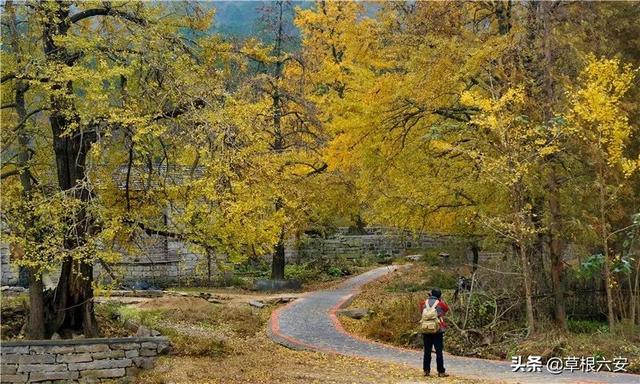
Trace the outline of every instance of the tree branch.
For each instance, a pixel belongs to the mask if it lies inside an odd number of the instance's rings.
[[[17,175],[21,172],[20,171],[19,169],[15,169],[10,171],[5,172],[0,175],[0,179],[4,180],[6,178],[12,176]]]
[[[147,20],[141,18],[131,14],[110,8],[109,6],[104,8],[100,8],[88,9],[77,13],[73,15],[69,18],[70,23],[76,23],[87,18],[98,16],[117,16],[140,25],[147,25]]]
[[[174,118],[179,116],[191,110],[191,107],[194,107],[194,109],[200,109],[206,106],[206,102],[201,99],[197,99],[191,104],[182,105],[175,108],[171,110],[165,111],[159,114],[152,118],[152,121],[155,121],[167,118]]]
[[[1,77],[0,83],[3,83],[9,80],[11,80],[17,77],[15,73],[10,73],[12,74],[8,74]]]

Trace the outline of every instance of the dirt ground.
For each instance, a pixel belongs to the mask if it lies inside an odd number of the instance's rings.
[[[478,381],[451,377],[444,379],[422,377],[419,370],[403,366],[379,363],[363,359],[319,353],[294,351],[275,344],[262,332],[253,338],[236,344],[237,349],[234,354],[219,359],[204,357],[187,357],[169,356],[158,359],[155,368],[142,374],[138,379],[137,383],[227,383],[231,384],[254,383],[303,384],[310,383],[360,384],[371,383],[459,383],[470,384]]]
[[[183,336],[196,337],[198,341],[211,337],[216,340],[223,340],[224,352],[214,355],[201,354],[197,355],[178,350],[171,355],[159,358],[153,369],[141,373],[137,379],[137,383],[226,383],[230,384],[251,383],[267,383],[290,384],[317,383],[355,384],[374,383],[477,383],[477,381],[451,377],[444,379],[422,377],[420,369],[331,354],[290,350],[273,342],[268,336],[266,331],[270,313],[278,306],[270,305],[260,309],[251,307],[246,303],[251,299],[266,299],[274,295],[252,295],[237,297],[225,304],[212,304],[200,298],[175,296],[166,296],[135,304],[135,310],[142,312],[161,313],[161,323],[177,342]]]

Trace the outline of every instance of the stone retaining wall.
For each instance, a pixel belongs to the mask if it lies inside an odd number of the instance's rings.
[[[0,346],[1,356],[1,383],[16,383],[61,381],[67,383],[92,383],[111,380],[117,382],[128,382],[141,369],[151,368],[157,355],[167,353],[169,349],[169,340],[165,337],[135,337],[131,338],[108,338],[57,340],[31,340],[2,342]]]
[[[324,257],[332,258],[340,256],[350,258],[356,258],[367,254],[372,255],[397,255],[410,249],[428,249],[439,248],[450,245],[461,240],[453,236],[444,236],[423,234],[415,235],[406,233],[388,232],[354,235],[343,234],[339,233],[329,238],[303,236],[297,247],[291,246],[286,248],[286,258],[291,261]]]
[[[94,280],[109,284],[115,279],[119,283],[137,289],[159,288],[176,285],[181,286],[201,283],[206,279],[207,265],[206,258],[191,251],[184,242],[159,236],[150,236],[141,240],[145,248],[136,254],[129,254],[124,251],[120,260],[108,266],[108,270],[98,263],[94,266]],[[335,234],[327,238],[304,236],[297,240],[292,238],[285,246],[285,255],[287,262],[294,262],[320,258],[345,257],[355,259],[364,255],[398,255],[409,249],[427,249],[440,248],[461,240],[453,236],[447,236],[428,234],[415,234],[404,231],[373,227],[365,228],[362,234],[349,234],[348,228],[339,228]],[[18,280],[18,268],[10,264],[9,246],[0,243],[1,273],[1,285],[15,285]],[[57,274],[53,272],[46,276],[48,286],[54,286],[57,280]],[[210,267],[214,276],[219,276],[217,261],[212,257]],[[265,255],[266,260],[270,260],[271,256]]]
[[[0,243],[0,285],[14,285],[18,284],[19,278],[19,274],[18,267],[14,265],[11,265],[9,260],[10,250],[8,244]]]

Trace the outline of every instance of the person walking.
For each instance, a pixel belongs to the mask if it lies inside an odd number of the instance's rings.
[[[421,323],[426,323],[430,321],[429,319],[435,317],[435,321],[437,325],[434,332],[424,332],[428,326],[423,326],[424,353],[423,366],[424,375],[429,377],[431,365],[431,353],[433,348],[435,348],[438,377],[445,377],[449,376],[445,371],[443,353],[443,348],[444,334],[446,327],[443,317],[449,310],[449,307],[441,297],[442,295],[440,288],[435,288],[431,290],[427,299],[420,302],[420,311],[422,315]]]

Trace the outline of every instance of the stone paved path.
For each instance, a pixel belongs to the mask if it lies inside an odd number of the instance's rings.
[[[356,294],[363,285],[397,269],[397,265],[378,268],[352,278],[332,289],[311,292],[291,303],[277,310],[272,314],[269,330],[271,337],[277,342],[290,348],[310,350],[369,358],[387,362],[404,364],[421,369],[423,352],[395,347],[363,339],[347,333],[340,324],[335,314],[336,310],[347,304],[350,298]],[[510,362],[461,357],[445,354],[445,363],[447,372],[457,376],[493,380],[500,382],[519,383],[640,383],[640,376],[636,375],[604,372],[599,373],[567,372],[557,375],[546,372],[544,367],[540,373],[511,372]]]

